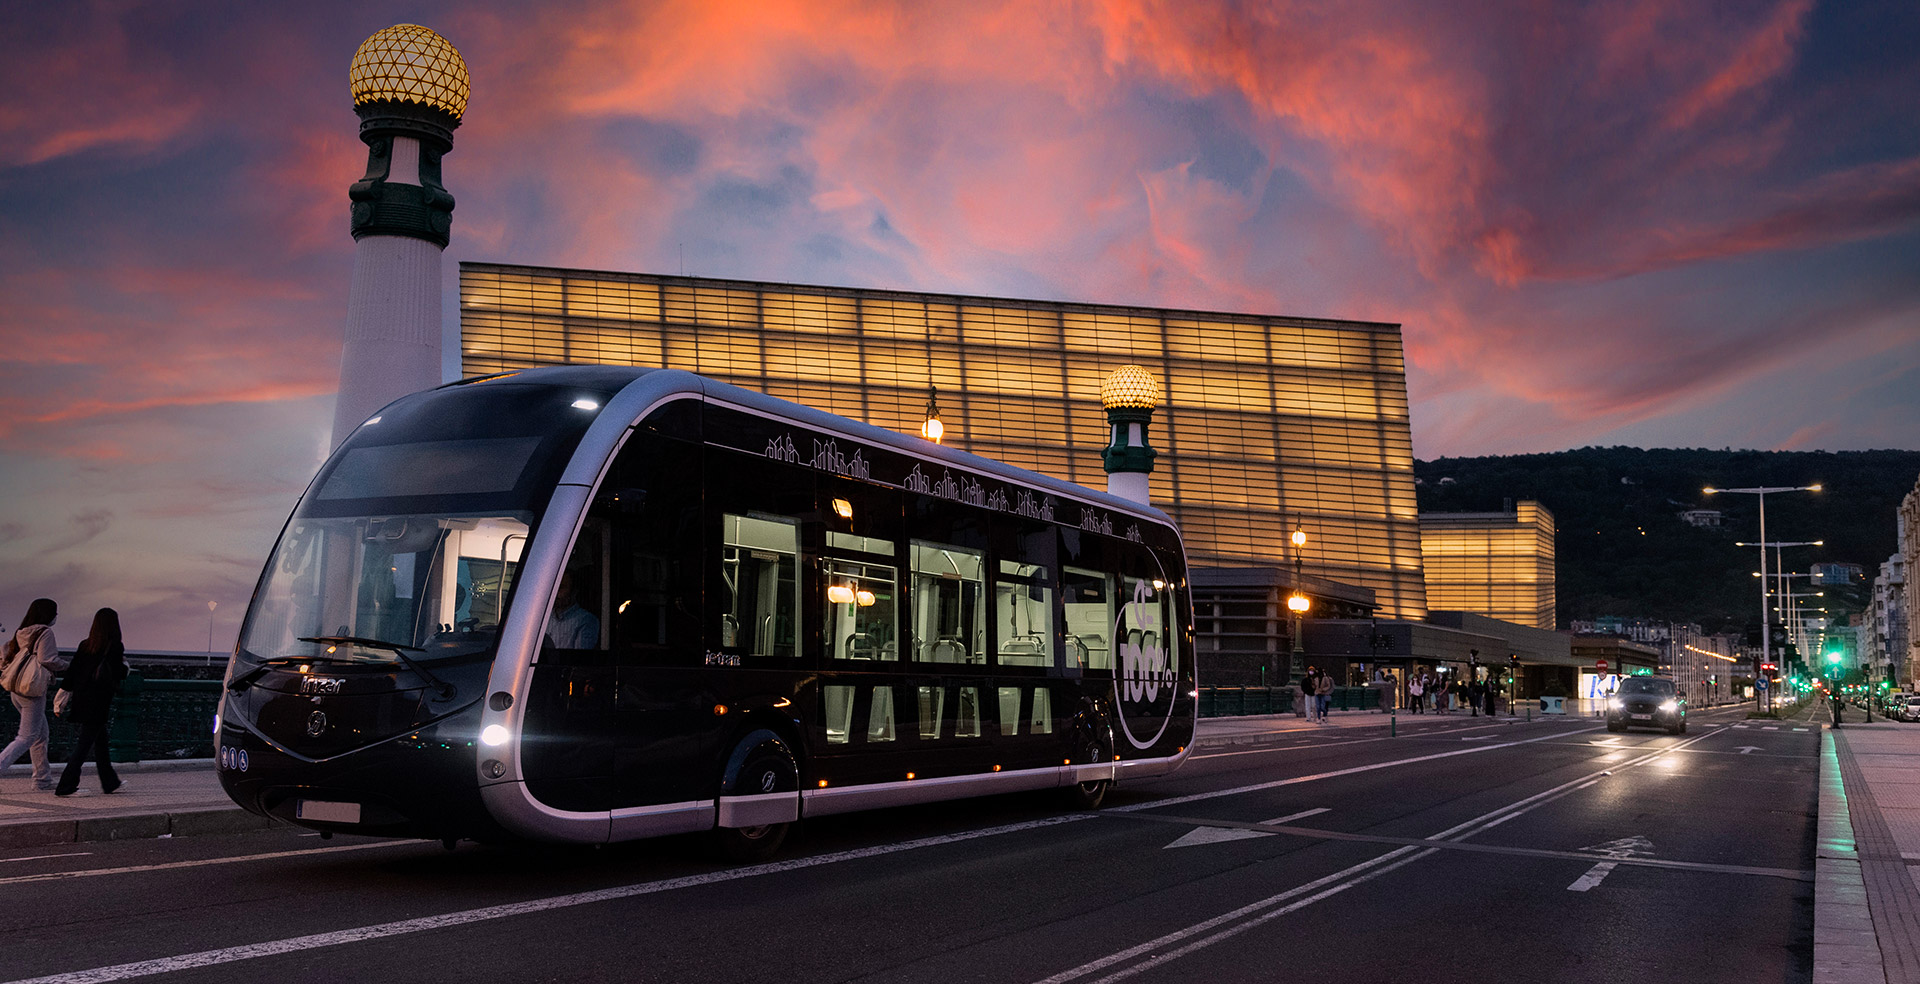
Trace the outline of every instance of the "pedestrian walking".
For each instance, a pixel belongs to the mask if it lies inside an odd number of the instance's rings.
[[[36,790],[52,790],[53,784],[48,754],[47,694],[55,673],[68,667],[68,659],[59,652],[51,627],[57,616],[57,606],[51,599],[39,598],[31,603],[16,632],[0,654],[0,680],[19,715],[20,724],[15,738],[0,751],[0,773],[4,773],[24,753],[29,755]]]
[[[1436,713],[1445,715],[1448,711],[1450,698],[1450,688],[1448,684],[1448,678],[1443,674],[1436,677],[1434,685],[1433,701]]]
[[[78,729],[73,749],[54,789],[55,796],[68,796],[77,790],[83,762],[92,754],[103,794],[115,793],[123,784],[110,762],[107,726],[113,699],[121,682],[127,675],[119,618],[115,609],[103,608],[96,613],[88,638],[80,643],[60,686],[62,692],[69,695],[66,716]]]
[[[1421,673],[1412,674],[1408,685],[1410,713],[1417,714],[1423,713],[1424,708],[1425,680],[1425,675]]]
[[[1312,666],[1307,666],[1299,683],[1302,701],[1301,706],[1307,718],[1315,723],[1319,723],[1316,707],[1315,694],[1318,674],[1316,668]]]
[[[1330,673],[1321,673],[1316,680],[1315,689],[1316,712],[1320,723],[1325,724],[1328,720],[1328,713],[1330,700],[1334,687],[1333,679]]]
[[[1479,710],[1484,700],[1484,684],[1476,678],[1470,681],[1467,686],[1467,701],[1471,716],[1479,716]]]

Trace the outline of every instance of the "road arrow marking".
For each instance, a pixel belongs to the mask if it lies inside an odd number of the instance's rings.
[[[1585,852],[1599,853],[1613,858],[1626,859],[1653,855],[1653,843],[1641,834],[1579,849]],[[1598,886],[1616,866],[1618,862],[1599,862],[1568,886],[1569,891],[1586,892]]]
[[[1617,745],[1623,740],[1618,737],[1611,737],[1607,738],[1590,740],[1589,744],[1606,746],[1611,745]]]
[[[1600,844],[1581,848],[1581,851],[1601,854],[1616,858],[1628,858],[1654,855],[1653,844],[1645,835],[1635,835]]]
[[[1571,891],[1585,892],[1599,885],[1604,878],[1618,865],[1613,862],[1602,862],[1596,864],[1567,888]]]
[[[1735,749],[1742,755],[1750,754],[1751,752],[1761,750],[1758,746],[1740,746]]]
[[[1274,834],[1240,828],[1220,828],[1201,826],[1166,845],[1163,849],[1195,846],[1247,839],[1274,836]],[[1330,808],[1315,808],[1260,822],[1271,825],[1279,825],[1330,811]]]

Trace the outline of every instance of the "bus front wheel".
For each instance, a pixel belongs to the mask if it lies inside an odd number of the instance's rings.
[[[725,793],[729,795],[745,795],[792,792],[797,789],[797,767],[785,744],[769,732],[760,732],[744,741],[733,758],[738,764],[725,784]],[[728,860],[754,862],[763,861],[773,856],[783,844],[792,824],[783,822],[743,827],[718,827],[712,833],[716,851]]]
[[[1090,810],[1098,808],[1102,803],[1111,785],[1111,781],[1103,780],[1078,782],[1066,788],[1065,793],[1067,803],[1070,808],[1082,810]]]

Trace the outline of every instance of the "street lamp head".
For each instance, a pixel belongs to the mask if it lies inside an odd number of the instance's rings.
[[[1307,541],[1307,535],[1304,531],[1296,530],[1291,535],[1290,539],[1293,546],[1297,548],[1305,545]]]
[[[1306,596],[1298,593],[1291,594],[1287,601],[1288,608],[1295,613],[1304,613],[1309,610],[1311,602]]]

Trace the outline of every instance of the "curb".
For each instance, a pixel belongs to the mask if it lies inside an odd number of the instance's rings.
[[[0,825],[0,849],[47,846],[73,843],[243,832],[273,826],[273,821],[236,807],[197,810],[18,822]]]

